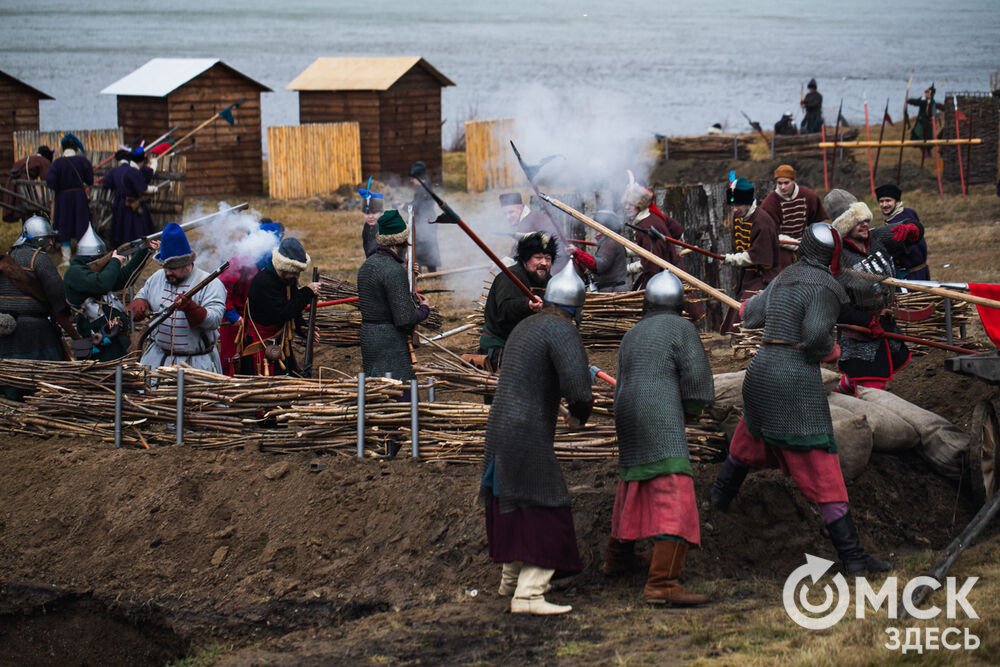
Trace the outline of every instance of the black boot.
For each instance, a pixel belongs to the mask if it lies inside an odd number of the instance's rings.
[[[710,490],[710,500],[713,507],[722,511],[726,511],[737,494],[749,470],[748,466],[735,464],[728,456]]]
[[[866,553],[860,544],[857,532],[850,513],[850,511],[842,517],[831,523],[827,524],[831,539],[848,575],[889,571],[893,566],[893,561],[882,561],[874,558]]]

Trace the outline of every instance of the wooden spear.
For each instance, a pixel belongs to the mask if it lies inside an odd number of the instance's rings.
[[[835,168],[837,156],[837,146],[839,139],[839,129],[842,116],[842,111],[843,99],[842,97],[838,111],[838,116],[835,125],[835,131],[830,169],[830,178],[831,186],[833,186],[835,182]]]
[[[963,200],[966,196],[966,189],[964,171],[962,163],[961,147],[960,144],[956,144],[957,155],[957,159],[960,175],[960,180]],[[959,114],[957,102],[957,92],[953,97],[955,121],[956,140],[961,141],[959,123]]]
[[[909,92],[914,76],[914,71],[912,70],[904,95],[904,102],[902,128],[900,140],[900,148],[897,163],[896,184],[901,185],[901,168],[903,152],[903,142],[905,141],[908,122],[908,99]]]
[[[824,187],[826,191],[830,191],[827,157],[827,149],[824,144],[826,143],[825,126],[824,122],[821,126],[821,143],[820,145],[822,149],[823,159]]]
[[[975,354],[975,351],[934,341],[897,333],[889,332],[883,332],[884,337],[943,349],[961,354]],[[843,329],[871,336],[872,332],[868,328],[855,325],[837,324],[837,327]]]
[[[741,303],[721,291],[648,251],[637,244],[618,234],[562,202],[543,193],[538,193],[541,198],[579,221],[629,249],[639,256],[670,272],[679,278],[726,305],[738,310]]]
[[[872,177],[873,182],[877,175],[879,162],[886,122],[889,118],[888,112],[889,100],[888,97],[883,114],[876,153]]]
[[[314,349],[314,342],[316,319],[318,297],[314,294],[312,299],[308,322],[306,343],[301,373],[303,377],[312,378],[312,369]],[[319,282],[319,268],[314,265],[313,270],[312,282]]]
[[[867,157],[870,181],[870,189],[873,200],[875,197],[874,174],[871,149],[870,146],[867,150]],[[865,95],[864,107],[866,140],[870,140],[870,130],[868,108],[867,100]]]
[[[163,153],[159,157],[165,157],[171,153],[183,142],[205,127],[217,118],[221,117],[225,118],[224,114],[230,110],[239,106],[246,101],[246,98],[241,98],[224,109],[216,113],[187,134],[181,138]]]
[[[881,283],[910,290],[929,293],[959,301],[963,301],[996,309],[1000,309],[1000,301],[994,300],[940,287],[935,287],[893,278],[887,278],[880,281]]]
[[[424,274],[420,274],[420,278],[425,280],[459,273],[485,270],[490,268],[491,264],[479,264],[481,265],[476,265],[432,272]]]

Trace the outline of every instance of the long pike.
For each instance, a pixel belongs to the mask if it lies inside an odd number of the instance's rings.
[[[529,170],[516,146],[511,139],[510,144],[521,168],[525,176],[536,195],[540,198],[541,193],[537,185],[534,180],[533,175]],[[567,240],[560,230],[558,224],[547,207],[543,206],[542,208],[556,233],[557,237],[566,244]]]

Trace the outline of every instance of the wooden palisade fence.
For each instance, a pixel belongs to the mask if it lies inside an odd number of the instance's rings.
[[[467,187],[468,192],[480,192],[496,188],[510,188],[523,184],[523,178],[510,145],[510,140],[515,138],[515,120],[510,118],[492,120],[470,121],[465,122]]]
[[[276,199],[290,199],[307,197],[331,193],[344,184],[356,184],[362,182],[359,124],[354,122],[309,124],[294,126],[275,126],[267,128],[268,148],[268,188],[270,197]]]
[[[120,127],[116,128],[85,130],[51,131],[44,132],[33,130],[14,132],[14,153],[17,159],[35,153],[39,145],[45,145],[53,149],[56,158],[60,155],[60,135],[66,132],[71,132],[80,139],[84,146],[87,155],[91,157],[97,152],[105,152],[114,153],[124,144],[123,131]]]

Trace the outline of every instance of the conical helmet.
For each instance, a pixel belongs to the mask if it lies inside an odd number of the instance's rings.
[[[546,286],[544,302],[557,305],[576,308],[584,305],[586,293],[585,286],[582,280],[576,272],[574,265],[571,261],[558,273],[550,279]]]
[[[681,281],[669,271],[662,271],[653,276],[647,283],[644,298],[644,302],[647,307],[680,309],[684,303],[684,290]]]
[[[91,224],[88,224],[88,229],[78,242],[77,249],[77,254],[81,256],[90,257],[94,257],[102,255],[106,252],[106,244],[96,233]]]

